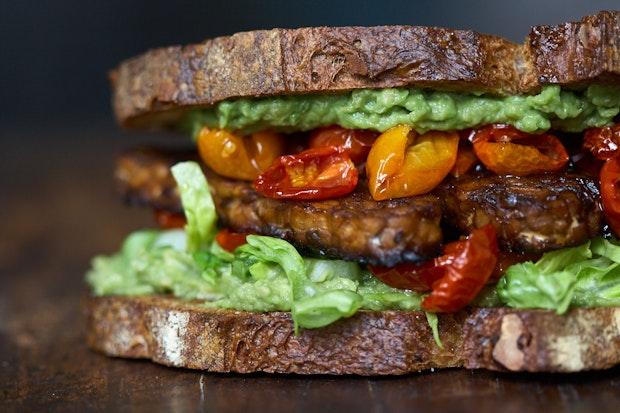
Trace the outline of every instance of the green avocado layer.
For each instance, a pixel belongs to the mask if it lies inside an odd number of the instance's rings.
[[[304,131],[335,124],[347,128],[376,130],[382,132],[399,124],[410,125],[420,133],[430,130],[459,130],[494,123],[510,124],[525,132],[541,132],[552,128],[569,132],[578,132],[590,127],[599,127],[610,123],[620,110],[620,88],[598,85],[593,85],[582,91],[564,91],[558,86],[546,86],[536,95],[493,96],[482,94],[470,94],[412,89],[363,89],[341,94],[282,96],[262,98],[243,98],[221,102],[210,109],[198,110],[188,114],[183,123],[195,134],[203,126],[224,128],[244,133],[267,129],[272,129],[287,132]]]

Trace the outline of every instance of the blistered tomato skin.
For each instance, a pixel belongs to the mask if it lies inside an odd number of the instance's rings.
[[[371,148],[379,133],[371,130],[355,129],[347,129],[337,126],[331,126],[320,128],[313,131],[310,136],[309,144],[310,148],[315,148],[327,146],[335,146],[343,149],[350,157],[355,164],[359,164],[365,162]]]
[[[496,233],[494,227],[490,224],[474,230],[466,239],[450,243],[445,246],[443,255],[420,264],[402,264],[391,268],[370,266],[371,270],[376,277],[386,284],[395,288],[406,289],[421,292],[432,291],[422,302],[422,308],[427,311],[438,312],[457,312],[471,302],[498,269],[499,252]]]
[[[426,292],[431,290],[428,278],[434,278],[433,274],[436,274],[437,270],[432,260],[421,264],[413,263],[405,263],[392,267],[374,266],[370,265],[369,268],[375,277],[391,287],[410,290],[418,292]]]
[[[236,248],[247,243],[246,238],[249,234],[245,233],[241,233],[233,232],[226,228],[219,231],[216,235],[215,239],[218,244],[225,250],[229,252],[233,252]]]
[[[611,159],[620,155],[620,124],[614,124],[616,125],[605,127],[588,129],[584,134],[583,148],[592,154],[596,159],[603,160]]]
[[[279,134],[271,132],[261,132],[246,136],[240,136],[224,129],[212,129],[204,127],[200,132],[198,138],[198,150],[203,161],[213,170],[220,175],[235,179],[252,181],[263,171],[267,169],[277,157],[282,154],[284,146],[283,138]]]
[[[609,226],[616,236],[620,236],[620,158],[613,158],[606,161],[601,169],[600,176],[600,189],[604,215]]]
[[[341,148],[329,146],[325,147],[313,148],[294,155],[288,155],[282,156],[275,160],[273,164],[254,181],[255,190],[265,196],[277,199],[310,200],[321,200],[335,198],[349,194],[355,189],[358,181],[358,172],[348,154]]]
[[[489,224],[483,227],[476,229],[464,240],[448,244],[444,255],[434,260],[436,266],[444,270],[443,276],[432,283],[432,292],[422,301],[422,308],[427,311],[436,312],[456,312],[463,308],[473,300],[487,282],[493,273],[497,263],[499,254],[496,232],[492,225]]]
[[[436,187],[448,174],[456,163],[459,137],[457,133],[432,131],[418,136],[409,125],[400,125],[390,129],[379,136],[372,146],[366,162],[369,190],[374,200],[384,200],[394,198],[407,197],[427,193]]]
[[[547,172],[554,172],[564,169],[568,164],[569,156],[565,148],[557,137],[549,134],[543,134],[539,135],[524,133],[509,125],[489,125],[474,131],[471,136],[471,140],[476,155],[486,168],[498,174],[507,174],[523,176]]]

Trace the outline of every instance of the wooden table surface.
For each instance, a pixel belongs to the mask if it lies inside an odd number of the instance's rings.
[[[136,135],[130,138],[112,125],[83,123],[73,126],[0,130],[3,149],[0,165],[0,213],[2,224],[0,238],[0,411],[111,411],[134,409],[154,411],[186,411],[200,408],[215,411],[281,411],[285,412],[374,411],[499,411],[503,412],[546,411],[620,412],[620,369],[573,375],[509,375],[480,371],[446,370],[389,378],[275,376],[271,375],[220,375],[158,366],[145,361],[134,361],[108,358],[90,351],[83,342],[80,300],[85,288],[82,279],[92,254],[115,251],[126,232],[152,223],[146,211],[125,208],[115,195],[111,176],[114,156],[122,147],[159,138],[158,136]]]

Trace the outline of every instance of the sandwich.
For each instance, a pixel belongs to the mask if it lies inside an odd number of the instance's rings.
[[[404,26],[279,29],[244,32],[191,45],[156,49],[121,63],[111,74],[114,113],[122,127],[137,129],[174,129],[188,136],[187,148],[145,147],[130,149],[119,156],[115,176],[124,201],[152,210],[155,228],[130,233],[117,253],[95,257],[86,277],[91,292],[84,302],[88,346],[110,356],[150,359],[161,364],[216,372],[384,375],[404,374],[434,368],[458,367],[518,372],[569,372],[611,368],[620,361],[620,11],[604,11],[576,22],[532,28],[523,45],[467,30]]]

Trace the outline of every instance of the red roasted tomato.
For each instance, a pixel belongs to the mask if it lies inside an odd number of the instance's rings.
[[[309,144],[310,148],[315,148],[327,146],[334,146],[342,148],[350,157],[355,164],[359,164],[365,162],[373,143],[379,135],[379,133],[371,130],[355,129],[346,129],[339,126],[330,126],[328,127],[320,128],[313,131],[310,136]]]
[[[329,199],[345,195],[353,191],[358,181],[358,172],[349,156],[344,149],[332,146],[309,149],[298,154],[282,156],[276,159],[272,165],[255,180],[254,187],[260,193],[268,197],[279,199],[314,200]]]
[[[603,211],[607,222],[616,236],[620,236],[620,158],[614,158],[606,160],[600,172],[600,185],[601,199],[603,207]]]
[[[583,148],[591,153],[596,158],[600,160],[605,160],[616,157],[620,154],[620,124],[606,127],[588,129],[584,134]]]
[[[246,238],[249,233],[241,233],[233,232],[226,228],[219,231],[216,235],[215,240],[223,249],[227,251],[232,252],[238,247],[247,243]]]
[[[405,264],[389,269],[378,267],[370,267],[373,274],[390,286],[418,291],[432,291],[421,303],[424,310],[436,312],[455,312],[463,308],[473,300],[487,282],[495,270],[499,254],[496,232],[493,226],[489,224],[483,227],[476,229],[465,239],[447,244],[444,250],[444,255],[422,264]]]

